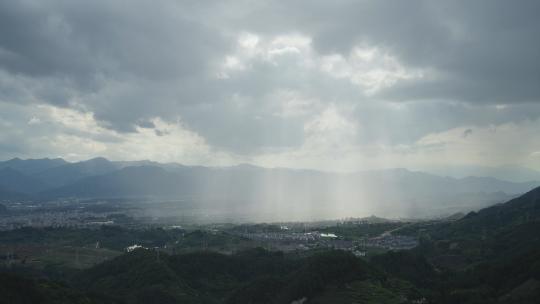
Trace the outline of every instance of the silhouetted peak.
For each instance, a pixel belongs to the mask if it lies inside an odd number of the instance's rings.
[[[82,161],[82,162],[91,163],[109,163],[111,162],[107,159],[103,157],[97,157],[90,159],[86,161]]]

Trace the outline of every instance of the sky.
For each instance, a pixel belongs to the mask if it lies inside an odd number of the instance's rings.
[[[398,167],[418,169],[445,166],[498,166],[512,164],[540,170],[540,1],[322,1],[318,0],[236,1],[102,0],[84,1],[0,0],[0,159],[54,157],[75,161],[101,156],[116,160],[146,160],[216,166],[249,163],[264,166],[343,171]]]

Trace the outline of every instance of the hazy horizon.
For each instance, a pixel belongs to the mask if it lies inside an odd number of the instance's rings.
[[[333,170],[317,169],[305,167],[293,167],[267,166],[246,162],[241,162],[228,165],[196,164],[190,164],[178,162],[162,162],[150,159],[135,159],[131,160],[119,159],[112,159],[99,155],[90,158],[74,160],[66,159],[60,156],[28,158],[23,158],[16,156],[4,159],[0,159],[0,163],[15,160],[33,160],[52,159],[50,160],[60,159],[71,164],[99,159],[103,159],[113,162],[140,163],[143,165],[146,163],[150,164],[154,163],[187,166],[199,166],[213,168],[224,168],[240,166],[250,166],[268,169],[285,169],[303,171],[316,171],[325,173],[342,174],[349,174],[373,171],[396,170],[404,170],[457,178],[474,177],[492,177],[504,180],[516,181],[510,176],[506,179],[500,176],[505,170],[512,171],[523,171],[524,175],[536,174],[540,177],[540,171],[515,164],[504,164],[497,166],[469,166],[465,165],[449,166],[442,166],[430,168],[385,167],[370,169],[354,169],[341,171]],[[517,182],[533,181],[540,178],[533,178],[527,179],[522,177],[518,177]]]
[[[120,199],[137,209],[145,210],[142,214],[155,218],[182,217],[189,214],[203,222],[254,222],[329,219],[375,215],[394,218],[428,218],[446,216],[456,213],[472,211],[511,199],[540,185],[540,172],[518,168],[503,168],[493,171],[487,170],[484,177],[470,177],[456,178],[419,171],[410,171],[404,168],[343,173],[279,168],[267,168],[248,165],[222,167],[186,166],[173,163],[109,161],[104,158],[96,158],[85,161],[69,163],[61,159],[36,159],[28,160],[14,159],[0,163],[0,199],[15,202],[19,200],[41,204],[60,202],[72,202],[67,205],[76,206],[80,200],[102,200],[107,205],[115,206],[115,199]]]

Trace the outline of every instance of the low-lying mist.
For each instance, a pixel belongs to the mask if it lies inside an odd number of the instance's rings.
[[[126,197],[175,200],[181,202],[190,202],[181,208],[160,210],[160,204],[145,208],[154,215],[171,216],[194,210],[203,215],[210,214],[218,220],[283,221],[331,219],[374,215],[395,218],[413,218],[449,215],[456,212],[464,212],[477,209],[506,200],[514,195],[525,192],[534,187],[537,183],[512,183],[489,178],[474,178],[456,179],[399,169],[342,174],[307,170],[269,169],[247,165],[219,168],[158,165],[129,165],[106,174],[87,177],[61,187],[48,190],[40,194],[50,198],[69,197],[91,198],[95,197],[108,198]]]

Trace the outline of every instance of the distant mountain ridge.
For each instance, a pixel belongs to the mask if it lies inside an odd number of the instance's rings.
[[[0,201],[3,200],[15,200],[26,199],[28,198],[27,195],[21,194],[23,193],[18,193],[13,191],[4,189],[1,186],[0,189]]]
[[[102,157],[99,157],[84,161],[73,163],[67,163],[60,166],[53,167],[37,173],[35,176],[42,180],[46,180],[55,187],[59,187],[73,182],[85,177],[101,175],[112,172],[119,169],[121,166]]]
[[[442,176],[448,176],[456,178],[462,178],[471,176],[492,177],[497,179],[515,182],[521,182],[536,181],[540,180],[540,171],[515,165],[507,165],[496,167],[480,166],[460,166],[444,167],[427,170],[431,173]]]
[[[42,180],[38,178],[32,176],[26,175],[10,167],[5,167],[7,168],[0,169],[0,185],[6,189],[16,192],[25,193],[34,193],[39,192],[51,187],[51,186]]]
[[[66,186],[52,189],[41,194],[47,197],[71,197],[75,196],[86,197],[130,197],[160,195],[166,196],[172,194],[177,194],[178,186],[172,173],[168,172],[160,167],[146,166],[138,166],[134,167],[130,166],[112,172],[108,174],[86,177],[76,181]]]
[[[24,160],[19,158],[13,158],[13,159],[1,162],[0,163],[0,169],[7,168],[11,168],[20,172],[24,174],[30,175],[49,169],[63,165],[67,164],[69,163],[60,158],[51,159],[47,158],[39,159],[28,159]]]
[[[507,200],[540,185],[540,182],[510,182],[488,177],[468,177],[460,179],[401,169],[367,171],[347,174],[280,168],[271,169],[248,165],[225,167],[186,166],[178,164],[165,164],[149,161],[110,161],[104,158],[95,158],[85,161],[70,163],[58,159],[26,160],[15,159],[0,163],[0,187],[7,193],[19,193],[39,199],[54,199],[64,197],[93,198],[133,197],[168,198],[187,198],[205,202],[222,202],[240,210],[250,210],[267,213],[286,212],[292,214],[307,210],[321,216],[336,209],[343,210],[335,216],[348,216],[361,211],[370,214],[380,214],[381,210],[392,210],[396,214],[381,214],[387,216],[403,216],[420,215],[424,212],[449,215],[456,212],[474,210]],[[354,213],[346,214],[347,210]]]

